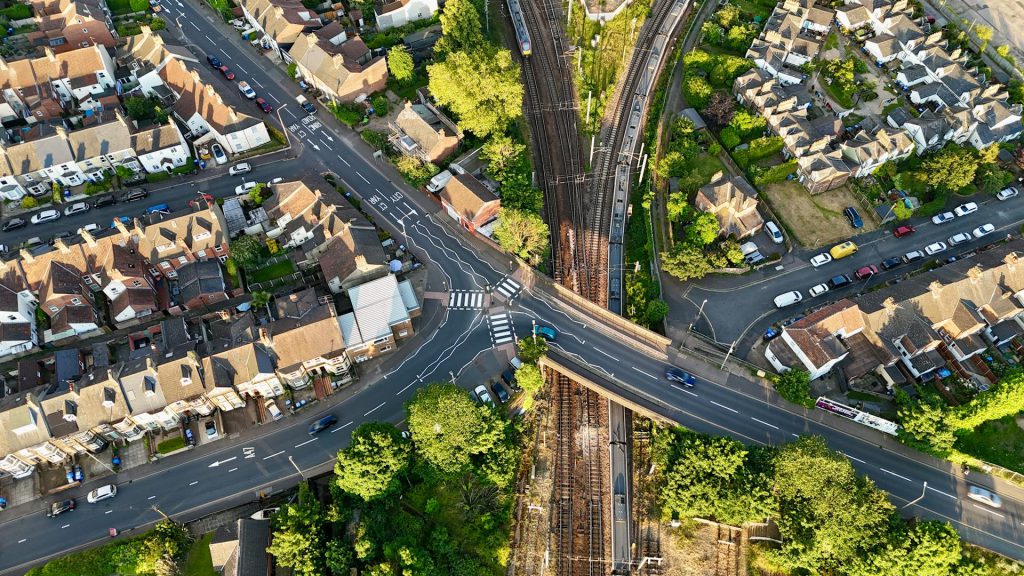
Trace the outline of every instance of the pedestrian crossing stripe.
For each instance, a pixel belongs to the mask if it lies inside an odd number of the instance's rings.
[[[510,298],[516,294],[522,286],[510,277],[506,277],[496,285],[496,290],[506,298]]]
[[[463,310],[482,309],[484,305],[484,293],[481,291],[452,291],[450,294],[449,307],[458,310]]]
[[[511,323],[511,319],[508,313],[502,313],[492,314],[487,317],[490,328],[492,342],[495,346],[514,341],[514,327]]]

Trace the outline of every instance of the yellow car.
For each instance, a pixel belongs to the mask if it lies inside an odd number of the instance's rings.
[[[835,261],[854,254],[858,251],[858,246],[851,241],[846,241],[831,248],[829,253]]]

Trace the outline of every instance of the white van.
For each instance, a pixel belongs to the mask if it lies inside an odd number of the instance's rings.
[[[802,300],[802,293],[798,291],[786,292],[775,297],[774,301],[776,308],[783,308],[799,302]]]
[[[453,174],[448,170],[443,170],[432,178],[426,186],[427,190],[432,193],[438,193],[445,187],[453,176]]]

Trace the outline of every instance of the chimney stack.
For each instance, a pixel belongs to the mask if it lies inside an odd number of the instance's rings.
[[[34,257],[28,249],[22,248],[20,251],[20,256],[23,261],[31,263],[34,262]]]
[[[83,230],[80,235],[88,246],[91,248],[95,248],[97,245],[95,238],[89,231]]]
[[[58,238],[53,241],[53,246],[59,250],[63,254],[70,254],[70,249],[62,238]]]
[[[122,236],[122,237],[127,238],[130,236],[130,232],[120,218],[114,218],[114,224]]]
[[[56,62],[57,60],[56,56],[52,49],[48,46],[44,46],[44,52],[47,58],[52,62]]]

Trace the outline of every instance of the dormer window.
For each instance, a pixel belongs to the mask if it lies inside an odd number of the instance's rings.
[[[82,304],[81,300],[79,298],[75,297],[76,298],[72,298],[71,301],[72,304],[77,306]]]
[[[59,312],[59,308],[55,306],[51,305],[47,308],[53,313],[55,313]]]

